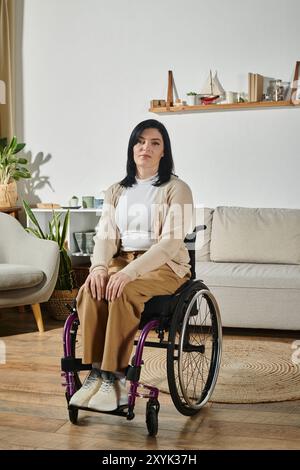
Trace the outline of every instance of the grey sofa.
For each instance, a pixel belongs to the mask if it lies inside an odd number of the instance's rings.
[[[207,224],[207,230],[198,236],[196,247],[196,276],[205,282],[215,295],[220,307],[223,326],[236,327],[300,330],[300,209],[275,209],[232,207],[219,206],[215,209],[201,208],[196,208],[197,222]]]
[[[27,233],[19,222],[11,216],[0,212],[0,307],[11,307],[27,305],[31,305],[39,331],[44,331],[42,316],[39,304],[48,300],[53,292],[57,278],[59,266],[59,249],[57,243],[49,240],[45,240],[37,238]]]

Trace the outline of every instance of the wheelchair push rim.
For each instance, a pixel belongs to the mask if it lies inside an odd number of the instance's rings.
[[[222,330],[219,309],[213,294],[207,289],[205,285],[201,284],[201,288],[197,293],[192,293],[192,298],[184,301],[177,309],[172,320],[169,336],[169,346],[167,354],[168,381],[171,396],[175,406],[181,414],[190,415],[195,414],[205,405],[212,395],[217,380],[221,358]],[[188,301],[188,307],[184,307]]]

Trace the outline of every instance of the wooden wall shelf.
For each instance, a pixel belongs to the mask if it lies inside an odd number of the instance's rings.
[[[189,105],[166,107],[160,107],[150,108],[149,111],[155,113],[159,114],[168,113],[175,113],[200,112],[233,110],[254,109],[271,108],[275,108],[300,107],[300,104],[294,104],[290,101],[280,101],[276,102],[270,101],[265,101],[263,102],[251,102],[228,104],[217,104],[203,105],[187,106]]]

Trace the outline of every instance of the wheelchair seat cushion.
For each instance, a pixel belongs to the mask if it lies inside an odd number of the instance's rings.
[[[177,303],[180,297],[180,294],[184,292],[189,285],[193,281],[189,280],[178,288],[174,294],[154,296],[149,301],[145,303],[145,307],[143,312],[141,318],[139,329],[142,329],[149,321],[154,320],[162,320],[163,324],[167,325]]]
[[[162,296],[157,296],[153,297],[145,304],[145,308],[143,314],[152,315],[152,316],[156,315],[160,316],[168,313],[170,302],[173,297],[173,295],[160,295]]]
[[[36,286],[42,282],[44,278],[44,272],[32,266],[2,263],[0,266],[0,291],[14,290],[17,289],[24,289]]]
[[[147,323],[152,320],[164,318],[168,318],[170,312],[170,308],[174,295],[162,295],[160,296],[156,296],[151,298],[145,305],[144,311],[143,311],[139,328],[141,329]]]

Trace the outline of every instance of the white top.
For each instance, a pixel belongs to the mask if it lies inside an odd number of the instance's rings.
[[[120,232],[121,242],[121,249],[124,251],[148,250],[154,243],[153,227],[153,211],[151,211],[151,207],[154,203],[158,187],[151,185],[156,180],[157,174],[147,179],[140,179],[136,178],[137,183],[132,187],[126,188],[120,197],[117,205],[115,214],[116,218],[116,223]]]

